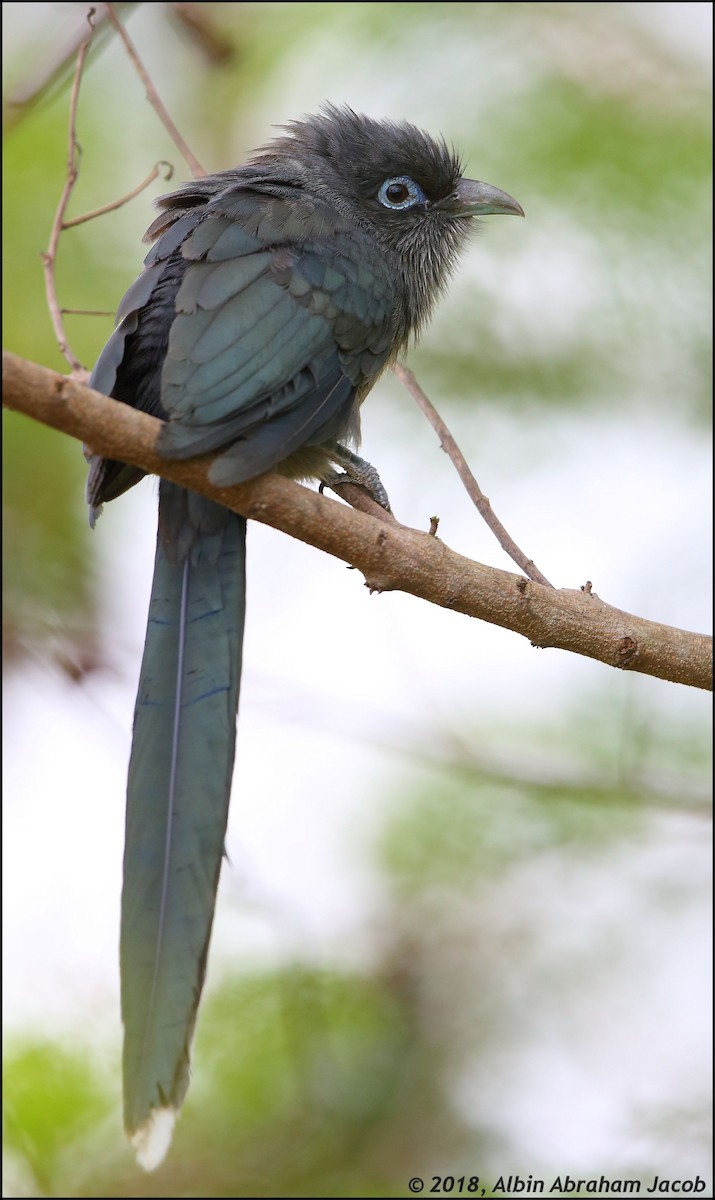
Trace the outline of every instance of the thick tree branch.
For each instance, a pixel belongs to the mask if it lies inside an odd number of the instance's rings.
[[[3,358],[4,404],[89,444],[98,452],[139,466],[207,496],[248,517],[273,526],[360,569],[371,591],[401,590],[445,607],[518,632],[537,646],[566,649],[617,667],[696,687],[712,688],[712,638],[666,626],[614,609],[586,590],[552,589],[511,573],[476,563],[452,551],[436,537],[356,511],[273,473],[230,489],[213,487],[207,478],[211,455],[182,463],[163,461],[155,450],[160,421],[106,397],[69,378],[5,352]]]

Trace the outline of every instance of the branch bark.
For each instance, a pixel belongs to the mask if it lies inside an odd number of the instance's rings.
[[[404,591],[438,605],[510,629],[528,638],[534,646],[565,649],[613,666],[704,689],[712,687],[712,638],[667,626],[613,608],[585,589],[552,589],[509,572],[474,562],[452,551],[437,537],[356,511],[273,473],[232,488],[215,488],[207,478],[213,456],[204,456],[181,463],[163,460],[154,449],[161,422],[126,405],[107,398],[76,381],[6,352],[3,354],[4,405],[85,442],[102,455],[126,461],[192,489],[248,517],[275,527],[360,569],[371,591]]]

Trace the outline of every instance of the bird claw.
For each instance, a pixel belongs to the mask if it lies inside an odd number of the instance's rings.
[[[325,486],[332,486],[348,483],[363,487],[374,501],[390,514],[392,511],[386,490],[375,467],[371,464],[347,448],[338,444],[332,453],[333,460],[343,468],[342,472],[326,475],[320,485],[321,493]]]

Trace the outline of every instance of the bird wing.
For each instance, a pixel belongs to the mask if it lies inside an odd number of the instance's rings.
[[[177,193],[173,206],[156,220],[146,236],[160,235],[145,259],[145,270],[124,296],[118,314],[119,324],[100,356],[90,382],[96,389],[166,420],[157,448],[168,458],[182,459],[222,449],[210,477],[224,486],[243,481],[274,467],[300,448],[350,437],[357,425],[356,393],[377,376],[390,357],[394,288],[386,265],[368,238],[358,236],[329,205],[306,199],[289,202],[220,176],[228,186],[207,200],[205,191]],[[88,497],[95,517],[103,501],[113,499],[142,476],[139,469],[97,458],[91,461]]]
[[[308,212],[299,224],[303,236],[295,237],[296,215],[292,211],[288,230],[281,200],[240,191],[208,213],[183,242],[181,252],[187,265],[176,298],[161,382],[161,405],[168,419],[158,446],[165,456],[180,459],[223,448],[210,477],[223,485],[243,481],[272,468],[302,446],[322,444],[343,437],[351,427],[356,391],[380,371],[388,359],[392,340],[393,287],[381,258],[344,229],[327,228],[324,213]]]
[[[174,212],[171,225],[146,257],[144,270],[122,298],[117,315],[117,326],[100,354],[90,377],[89,386],[149,414],[162,418],[166,415],[161,405],[161,372],[167,349],[170,328],[175,315],[175,299],[185,268],[180,244],[201,221],[201,210]],[[116,498],[140,480],[145,473],[139,468],[94,454],[85,446],[89,467],[87,499],[90,508],[90,524],[94,525],[104,503]]]

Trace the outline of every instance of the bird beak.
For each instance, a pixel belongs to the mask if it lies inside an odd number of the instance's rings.
[[[442,208],[457,216],[480,216],[492,214],[509,214],[524,217],[524,211],[518,202],[508,194],[490,185],[477,181],[461,178],[455,191],[446,199],[434,206],[438,208]]]

